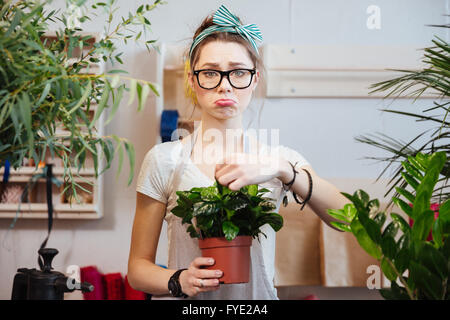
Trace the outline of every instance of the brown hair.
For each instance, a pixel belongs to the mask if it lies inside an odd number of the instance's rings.
[[[240,44],[246,48],[250,58],[253,62],[254,66],[260,73],[259,83],[255,91],[255,95],[259,97],[262,101],[260,110],[258,123],[260,123],[261,110],[264,104],[264,99],[266,87],[265,76],[266,70],[264,66],[263,59],[255,50],[251,44],[239,34],[227,32],[218,32],[209,35],[198,44],[193,50],[191,57],[189,57],[189,52],[190,46],[186,51],[184,56],[185,66],[184,74],[185,84],[185,94],[191,101],[194,107],[193,112],[198,103],[195,93],[190,86],[188,79],[188,74],[189,72],[193,73],[194,66],[199,60],[201,50],[203,46],[212,41],[235,42]],[[212,15],[208,15],[194,33],[192,40],[192,43],[198,35],[204,30],[214,24]],[[253,120],[252,116],[249,125],[249,127]],[[242,23],[239,17],[237,18],[242,25]],[[253,112],[252,107],[248,108]]]

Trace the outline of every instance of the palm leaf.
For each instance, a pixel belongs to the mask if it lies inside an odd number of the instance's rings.
[[[423,49],[424,53],[422,61],[425,65],[422,70],[387,69],[402,73],[402,75],[390,80],[382,81],[371,85],[369,94],[377,92],[387,92],[384,98],[414,97],[413,103],[427,91],[431,89],[436,91],[438,100],[433,102],[433,106],[422,111],[426,112],[442,110],[445,114],[431,116],[402,111],[384,109],[380,111],[393,113],[414,118],[418,121],[436,122],[441,125],[432,132],[431,129],[424,131],[406,143],[389,137],[381,132],[379,137],[373,138],[366,136],[359,136],[354,139],[359,142],[365,143],[392,153],[391,157],[364,157],[368,159],[372,159],[389,163],[375,180],[377,181],[394,163],[398,163],[389,182],[390,187],[384,196],[386,196],[401,183],[400,188],[405,188],[407,184],[400,175],[403,170],[401,163],[410,156],[414,157],[419,152],[431,152],[444,151],[450,156],[450,145],[445,143],[450,136],[449,130],[450,124],[447,120],[450,102],[442,99],[449,97],[450,89],[450,47],[448,42],[436,36],[432,41],[433,46]],[[447,161],[442,171],[443,178],[438,180],[445,185],[434,188],[432,198],[439,197],[439,201],[449,197],[449,193],[447,183],[450,176],[450,165]],[[412,146],[422,137],[431,132],[431,137],[419,147]],[[450,28],[450,24],[429,26]],[[393,204],[392,199],[387,207]],[[398,197],[398,191],[393,196]]]

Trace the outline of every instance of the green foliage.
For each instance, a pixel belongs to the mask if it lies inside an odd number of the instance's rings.
[[[435,219],[430,201],[435,186],[447,160],[446,153],[441,151],[428,155],[420,153],[414,157],[408,157],[407,161],[402,162],[403,171],[402,176],[414,190],[415,194],[397,186],[397,192],[412,204],[412,208],[402,199],[394,197],[394,201],[414,222],[412,228],[402,216],[396,213],[390,213],[392,220],[385,227],[385,212],[379,210],[378,199],[370,200],[369,196],[364,190],[358,190],[352,195],[342,192],[352,202],[337,210],[328,210],[328,214],[342,222],[331,222],[334,226],[341,230],[353,233],[361,247],[369,254],[380,262],[382,271],[391,282],[391,289],[381,289],[380,293],[387,299],[450,299],[450,284],[449,280],[450,264],[450,198],[439,205],[439,216]],[[427,236],[431,231],[433,236],[432,241],[427,241]],[[402,275],[408,270],[408,278]],[[403,284],[398,286],[397,281]]]
[[[383,175],[391,165],[401,163],[409,157],[415,157],[419,152],[428,153],[443,151],[449,156],[450,152],[450,146],[448,142],[450,135],[450,123],[448,119],[450,108],[450,103],[447,99],[450,95],[450,46],[447,41],[436,36],[432,41],[433,46],[423,49],[422,68],[417,70],[389,70],[401,72],[399,77],[374,84],[369,88],[373,89],[369,94],[376,92],[388,92],[384,98],[395,97],[403,97],[414,98],[414,102],[426,92],[434,91],[436,98],[432,106],[428,106],[418,113],[387,109],[381,109],[381,111],[415,119],[414,125],[420,123],[430,125],[437,124],[434,128],[426,130],[405,142],[388,136],[382,133],[378,136],[370,134],[375,137],[363,136],[356,137],[355,140],[387,151],[392,155],[384,158],[365,157],[369,159],[381,160],[388,163],[377,179]],[[407,183],[412,186],[416,185],[414,180],[419,179],[417,170],[413,170],[401,178],[399,176],[403,168],[399,166],[391,172],[395,172],[390,180],[391,187],[386,191],[385,196],[401,183],[400,187],[405,187]],[[434,202],[440,202],[450,196],[448,189],[442,187],[434,189],[432,198]],[[447,183],[450,176],[450,163],[446,162],[443,168],[441,181]],[[429,137],[416,147],[413,145],[430,132]],[[433,25],[431,27],[450,28],[450,24],[443,25]],[[433,115],[426,115],[425,112],[433,112]],[[406,208],[402,206],[402,210]]]
[[[182,218],[182,223],[189,225],[187,229],[191,237],[196,238],[224,237],[229,241],[233,240],[236,236],[247,235],[255,238],[261,233],[266,236],[259,228],[267,223],[276,231],[280,230],[283,224],[283,217],[273,211],[276,207],[271,200],[275,199],[261,196],[270,190],[263,188],[258,190],[258,185],[251,185],[242,187],[239,191],[232,191],[228,187],[220,185],[217,179],[213,186],[201,188],[193,188],[188,191],[175,191],[178,196],[177,202],[177,206],[172,209],[172,213],[178,217]]]
[[[149,91],[159,95],[154,85],[148,82],[117,75],[126,71],[118,69],[111,70],[108,74],[97,75],[86,72],[89,64],[102,62],[123,63],[120,57],[121,53],[117,53],[115,43],[122,40],[126,44],[132,37],[137,42],[142,35],[142,30],[137,36],[135,31],[130,31],[132,25],[142,26],[144,33],[149,30],[150,23],[146,17],[162,1],[155,1],[153,5],[140,6],[136,11],[113,26],[112,21],[113,14],[116,10],[115,1],[97,2],[88,9],[89,14],[79,17],[80,22],[88,20],[102,12],[108,13],[104,35],[95,43],[90,43],[90,37],[82,34],[82,28],[69,25],[71,18],[56,11],[46,12],[45,7],[50,1],[0,1],[0,168],[7,159],[15,169],[22,165],[24,158],[32,158],[36,164],[45,159],[46,153],[50,152],[51,157],[61,159],[64,165],[65,191],[80,187],[73,178],[85,164],[88,155],[92,155],[96,175],[100,174],[110,167],[115,155],[119,155],[119,172],[122,166],[124,154],[128,157],[130,168],[129,185],[133,178],[135,157],[133,145],[126,139],[112,135],[103,137],[96,126],[97,121],[109,109],[108,123],[112,120],[122,99],[124,91],[130,91],[129,105],[133,102],[134,96],[138,95],[138,110],[142,109]],[[53,29],[49,25],[57,20],[61,21],[65,27],[57,30],[51,41],[43,36]],[[84,5],[84,1],[67,1],[68,4]],[[80,54],[75,56],[75,49],[90,48],[88,52],[79,50]],[[144,42],[149,51],[149,44],[153,45],[154,40]],[[100,171],[100,163],[105,160],[104,168]],[[58,128],[64,130],[67,134],[59,134]],[[126,86],[126,81],[130,81],[130,87]]]

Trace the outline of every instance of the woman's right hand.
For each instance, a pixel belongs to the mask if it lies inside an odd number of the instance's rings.
[[[190,296],[196,296],[201,292],[214,291],[219,289],[219,280],[218,278],[222,277],[223,273],[221,270],[208,269],[200,268],[203,266],[210,266],[214,264],[214,259],[207,257],[198,257],[193,260],[188,269],[181,272],[179,279],[182,290],[182,292]]]

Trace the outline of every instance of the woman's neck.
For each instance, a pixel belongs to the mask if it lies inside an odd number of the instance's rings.
[[[243,142],[244,134],[242,125],[240,121],[236,121],[236,119],[231,120],[221,121],[214,119],[210,121],[205,121],[202,119],[197,125],[198,133],[194,147],[193,153],[198,156],[202,156],[206,160],[213,162],[218,162],[221,158],[227,154],[244,152],[244,146]]]

